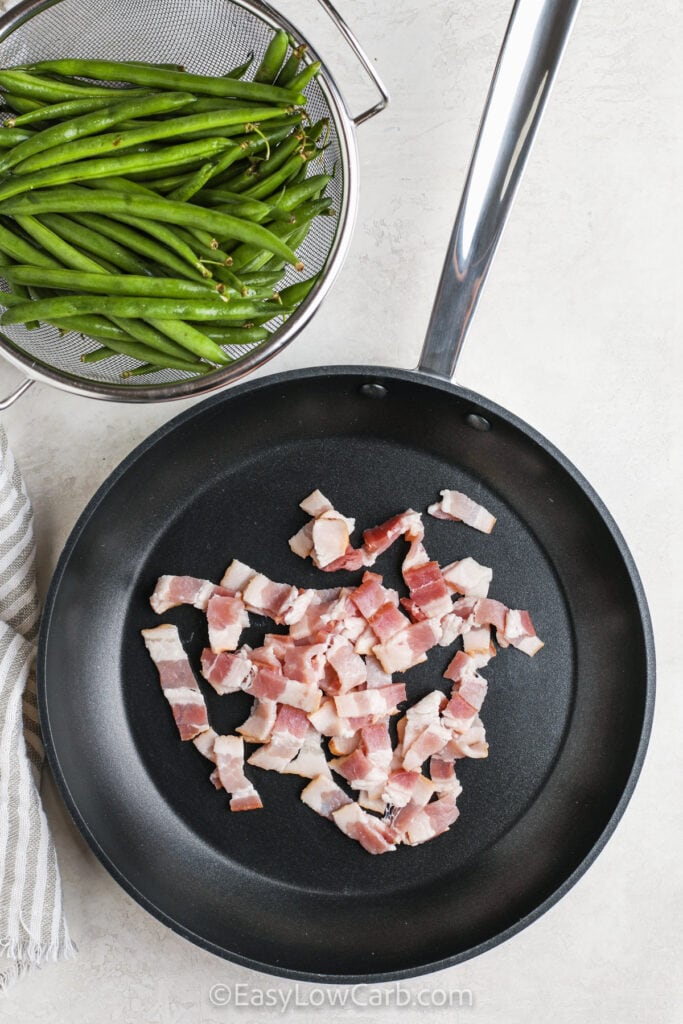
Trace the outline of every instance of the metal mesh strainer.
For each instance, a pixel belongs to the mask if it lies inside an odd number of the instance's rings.
[[[166,400],[213,391],[249,373],[287,345],[315,312],[341,266],[350,241],[357,196],[357,162],[354,126],[383,108],[387,96],[367,58],[329,0],[320,0],[354,50],[383,96],[376,106],[352,119],[326,67],[307,89],[307,108],[313,122],[327,116],[330,125],[329,144],[324,154],[325,170],[334,175],[327,190],[338,216],[316,218],[300,250],[308,276],[320,272],[320,279],[304,303],[286,321],[279,317],[270,322],[271,338],[257,346],[228,346],[225,350],[238,361],[198,379],[178,370],[161,370],[144,378],[120,379],[121,372],[136,364],[126,356],[117,356],[95,364],[83,364],[79,357],[93,347],[93,342],[73,332],[65,335],[46,325],[30,331],[22,326],[6,327],[0,335],[0,348],[7,359],[24,369],[30,378],[94,397],[127,401]],[[284,28],[294,39],[307,45],[307,60],[319,59],[302,33],[266,4],[254,0],[99,0],[28,0],[0,19],[0,67],[40,60],[67,57],[178,62],[194,73],[219,75],[242,61],[251,50],[256,55],[252,68],[256,68],[275,29]],[[282,288],[297,279],[297,273],[288,267],[281,282]],[[319,173],[319,163],[309,173]],[[0,280],[0,291],[8,288]]]

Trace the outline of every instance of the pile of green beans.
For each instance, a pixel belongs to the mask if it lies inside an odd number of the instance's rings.
[[[233,361],[226,346],[262,344],[271,334],[267,325],[291,314],[313,288],[316,275],[277,290],[286,265],[305,271],[297,252],[316,217],[334,214],[326,190],[331,178],[320,165],[330,127],[325,120],[312,125],[306,113],[304,90],[319,69],[318,63],[301,63],[305,52],[283,31],[277,31],[255,69],[252,58],[219,76],[194,75],[177,65],[87,60],[52,60],[0,70],[4,122],[0,127],[0,274],[11,290],[0,293],[0,325],[49,323],[62,333],[79,332],[98,345],[80,358],[88,365],[122,354],[135,362],[121,377],[134,377],[166,368],[196,376]]]

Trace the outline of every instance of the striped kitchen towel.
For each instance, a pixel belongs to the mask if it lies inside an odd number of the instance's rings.
[[[32,509],[26,489],[0,424],[0,992],[33,966],[73,955],[75,951],[64,919],[61,884],[53,842],[41,803],[38,786],[44,754],[40,736],[33,669],[39,613],[35,581]]]

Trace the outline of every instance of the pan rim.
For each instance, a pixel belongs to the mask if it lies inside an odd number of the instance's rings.
[[[38,704],[44,745],[52,774],[69,813],[91,850],[124,891],[159,921],[183,937],[218,957],[268,975],[321,984],[370,984],[402,980],[434,973],[474,958],[512,938],[558,903],[588,870],[611,838],[632,796],[644,763],[652,730],[655,696],[655,649],[652,623],[644,588],[632,554],[614,518],[588,480],[552,442],[518,416],[477,392],[418,371],[385,366],[338,365],[291,370],[250,380],[201,401],[168,420],[130,451],[95,491],[70,532],[52,576],[41,619],[36,666]],[[77,806],[62,771],[50,724],[47,690],[47,649],[50,624],[65,570],[87,524],[118,481],[144,454],[177,428],[215,406],[263,388],[311,378],[346,377],[365,378],[364,383],[382,384],[388,379],[423,385],[461,398],[514,426],[550,455],[585,494],[611,534],[629,578],[640,617],[645,667],[645,694],[638,744],[630,771],[616,806],[590,850],[559,887],[510,927],[468,949],[448,957],[401,969],[363,974],[331,974],[286,968],[228,951],[207,940],[173,918],[139,891],[113,862],[95,838]]]

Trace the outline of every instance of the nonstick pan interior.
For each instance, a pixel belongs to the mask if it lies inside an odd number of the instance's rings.
[[[97,493],[76,526],[55,573],[43,620],[39,656],[41,716],[52,767],[70,810],[94,851],[126,890],[165,923],[212,952],[268,972],[334,981],[384,979],[417,974],[467,958],[519,930],[565,892],[601,848],[626,804],[645,752],[653,700],[653,652],[646,604],[630,555],[607,511],[576,471],[542,438],[503,410],[469,392],[407,372],[345,368],[285,374],[246,384],[181,414],[132,453]],[[425,516],[427,551],[442,564],[469,554],[495,569],[491,595],[514,607],[529,608],[546,647],[532,660],[512,649],[501,651],[484,671],[490,690],[482,712],[490,747],[488,760],[459,763],[461,817],[448,833],[424,845],[373,858],[298,801],[304,780],[254,770],[264,810],[231,815],[225,795],[208,784],[210,767],[192,745],[181,743],[138,631],[159,621],[147,604],[157,576],[166,572],[218,578],[234,556],[277,579],[318,588],[356,581],[361,574],[325,575],[291,554],[286,540],[306,520],[297,503],[317,486],[363,529],[409,506],[423,512],[445,486],[462,489],[499,517],[491,536]],[[409,704],[438,685],[453,651],[437,648],[407,678]],[[242,694],[220,698],[202,683],[214,728],[227,732],[246,717],[248,703]],[[201,613],[181,607],[163,617],[177,624],[195,665],[206,638]],[[376,569],[397,584],[403,544],[384,554]],[[254,620],[248,639],[273,629],[268,620]]]

